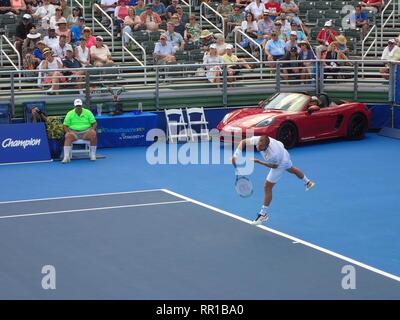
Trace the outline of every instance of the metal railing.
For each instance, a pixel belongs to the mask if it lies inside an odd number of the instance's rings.
[[[5,35],[2,35],[0,39],[1,39],[0,43],[1,59],[1,66],[3,66],[3,57],[4,57],[8,60],[15,70],[21,70],[21,56],[17,49]],[[17,56],[17,66],[11,58],[6,52],[4,49],[4,43],[5,41],[16,54]]]
[[[378,36],[378,29],[376,25],[374,25],[370,30],[365,37],[362,42],[362,60],[364,60],[367,55],[374,46],[375,49],[375,57],[377,56],[377,52]],[[366,41],[367,41],[372,33],[374,34],[374,36],[373,40],[366,50],[365,49],[365,45]]]
[[[49,102],[53,101],[69,103],[73,99],[79,96],[86,99],[88,104],[110,99],[108,91],[108,87],[124,87],[125,91],[121,96],[121,102],[142,99],[149,99],[154,100],[155,109],[161,108],[163,98],[174,99],[183,99],[191,97],[205,97],[219,101],[216,105],[223,106],[228,106],[231,97],[238,95],[264,95],[279,92],[305,91],[312,92],[345,92],[355,100],[362,94],[374,92],[386,101],[393,94],[395,85],[393,68],[389,68],[386,74],[382,74],[381,69],[389,62],[378,60],[373,61],[353,60],[332,60],[326,61],[316,60],[308,60],[310,66],[304,66],[300,61],[268,61],[237,63],[239,73],[234,76],[229,75],[229,66],[221,63],[221,71],[217,74],[218,83],[211,83],[207,77],[206,66],[201,64],[184,64],[107,67],[95,68],[61,69],[57,71],[64,72],[83,71],[84,75],[63,75],[53,76],[49,73],[57,70],[25,70],[0,71],[0,100],[9,99],[12,106],[28,99],[44,99]],[[59,88],[48,91],[46,85],[38,85],[38,74],[48,72],[45,76],[53,79],[60,78]],[[331,61],[338,63],[337,69],[329,65]],[[358,67],[362,63],[367,65],[363,68]],[[68,81],[60,80],[68,76]],[[199,68],[203,68],[204,72],[199,72]],[[50,95],[43,97],[44,92]],[[246,65],[253,66],[249,70]]]
[[[122,61],[125,62],[125,52],[127,52],[139,65],[143,67],[146,66],[147,62],[147,56],[145,48],[128,33],[126,31],[122,30],[122,39],[126,39],[125,38],[126,35],[142,52],[143,61],[142,61],[138,58],[131,52],[124,42],[124,40],[122,41]],[[146,74],[147,74],[146,69],[144,69],[144,84],[147,84],[147,78]]]
[[[189,17],[192,13],[192,0],[181,0],[180,2],[189,8]]]
[[[85,0],[70,0],[70,8],[73,8],[74,6],[74,4],[81,9],[82,15],[85,19],[86,18],[85,13]]]
[[[112,18],[97,4],[94,4],[92,7],[92,28],[94,31],[94,27],[95,21],[111,38],[111,44],[112,52],[114,52],[114,22]],[[110,30],[101,23],[95,16],[96,9],[102,13],[110,22],[110,24],[109,26]]]
[[[200,26],[202,30],[203,28],[203,20],[204,20],[209,23],[212,27],[218,30],[221,34],[225,35],[225,24],[223,16],[219,13],[213,8],[211,6],[204,2],[203,1],[200,5]],[[208,19],[207,14],[210,10],[213,14],[215,18],[215,24],[212,22]],[[218,24],[217,20],[220,19],[220,23],[222,27],[222,29],[216,25],[217,23]]]
[[[395,17],[396,5],[396,1],[394,0],[389,0],[388,2],[382,10],[381,15],[381,28],[380,45],[383,46],[383,32],[385,27],[390,20],[392,20],[392,28],[396,27],[395,26]],[[385,21],[384,18],[384,14],[392,3],[393,9],[392,11],[386,19]]]
[[[261,62],[263,59],[263,51],[262,46],[255,41],[255,40],[250,37],[244,32],[239,28],[234,28],[235,34],[235,54],[237,54],[237,48],[239,48],[242,50],[253,59],[258,62]],[[258,58],[244,48],[240,43],[240,41],[241,37],[244,37],[249,40],[249,42],[253,44],[256,48],[258,48],[259,53],[259,57]],[[240,38],[238,42],[238,37],[239,33],[241,36]]]

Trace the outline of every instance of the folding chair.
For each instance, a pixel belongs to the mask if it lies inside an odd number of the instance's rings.
[[[73,142],[72,145],[70,157],[70,159],[85,157],[89,157],[90,155],[90,142],[91,141],[87,140],[80,139]]]
[[[199,108],[186,108],[186,111],[188,120],[188,124],[189,136],[192,141],[194,141],[196,137],[200,137],[200,139],[205,138],[208,140],[210,140],[208,125],[208,121],[206,121],[206,120],[203,107]],[[200,132],[194,130],[193,126],[198,127],[200,127]]]
[[[10,122],[10,107],[9,103],[0,103],[0,124],[9,124]]]
[[[188,141],[189,139],[187,131],[187,123],[185,122],[183,114],[182,109],[164,109],[167,123],[167,138],[169,142],[174,142],[174,139]]]

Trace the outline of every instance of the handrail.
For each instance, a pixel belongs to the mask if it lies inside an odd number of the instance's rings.
[[[96,22],[111,38],[111,44],[112,42],[111,48],[112,46],[112,52],[114,52],[114,22],[112,18],[97,4],[94,4],[92,7],[92,29],[94,29],[94,23]],[[110,21],[111,33],[95,16],[95,9],[97,9],[104,14],[104,16]]]
[[[257,62],[262,62],[262,60],[263,54],[261,45],[258,44],[255,40],[250,37],[244,32],[239,28],[235,28],[235,53],[237,56],[237,49],[238,47],[248,54],[251,57]],[[240,34],[250,40],[251,43],[258,47],[259,51],[259,59],[258,59],[248,51],[240,45],[237,40],[238,40],[237,37],[238,34]]]
[[[17,49],[5,35],[2,35],[1,40],[2,38],[1,45],[1,52],[2,56],[6,57],[6,58],[17,71],[20,71],[21,69],[21,56]],[[3,39],[9,44],[13,51],[17,54],[18,62],[18,66],[15,65],[15,64],[9,56],[3,49]]]
[[[389,0],[387,4],[384,8],[381,13],[381,46],[383,46],[383,32],[384,28],[391,18],[393,17],[392,22],[392,28],[396,27],[395,26],[395,11],[396,7],[395,6],[396,2],[392,0]],[[390,5],[393,1],[393,9],[392,11],[386,20],[384,22],[384,14],[386,10]]]
[[[191,15],[192,11],[192,0],[188,0],[184,1],[186,0],[181,0],[181,3],[189,7],[189,16]]]
[[[135,45],[139,47],[143,54],[143,59],[144,61],[142,62],[127,48],[124,42],[123,40],[122,42],[122,61],[125,62],[125,51],[140,65],[144,67],[146,66],[147,62],[147,58],[146,51],[142,45],[138,42],[128,33],[124,30],[122,30],[122,39],[124,39],[124,36],[127,35],[129,39],[135,43]],[[144,72],[144,84],[147,84],[147,70],[145,67]]]
[[[73,7],[74,2],[81,10],[82,11],[82,15],[85,19],[86,18],[85,15],[85,0],[81,0],[82,2],[82,3],[78,0],[70,0],[70,8],[74,8]]]
[[[204,2],[202,2],[200,6],[200,24],[201,30],[203,27],[203,19],[213,26],[216,29],[221,33],[224,35],[225,35],[225,25],[223,16],[219,13],[213,8],[211,6]],[[206,10],[211,10],[215,15],[216,18],[220,18],[221,20],[222,29],[218,27],[214,24],[204,15],[203,16],[203,11],[208,11]]]
[[[364,60],[366,56],[375,44],[375,58],[377,55],[377,42],[378,39],[377,28],[375,24],[370,30],[365,37],[362,42],[362,55],[361,59]],[[365,53],[364,51],[365,43],[370,35],[374,30],[375,32],[375,38],[367,49]]]

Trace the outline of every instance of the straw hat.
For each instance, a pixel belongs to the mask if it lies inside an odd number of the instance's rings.
[[[336,41],[339,42],[337,43],[341,45],[345,45],[347,44],[347,40],[345,36],[343,35],[338,35],[340,36],[336,36]]]
[[[65,18],[63,17],[62,16],[59,20],[59,21],[56,22],[57,25],[62,24],[67,24],[67,22]]]
[[[39,33],[29,33],[27,36],[27,38],[32,39],[37,39],[41,37],[41,34]]]
[[[213,35],[214,34],[207,29],[206,29],[202,31],[200,35],[200,37],[201,39],[206,38],[209,36]]]

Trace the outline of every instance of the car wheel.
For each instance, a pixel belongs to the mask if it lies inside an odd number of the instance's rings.
[[[289,149],[293,147],[297,144],[297,128],[293,123],[287,122],[285,123],[284,123],[279,127],[277,135],[277,139],[280,141],[284,144],[285,148]]]
[[[367,127],[368,126],[366,117],[362,114],[361,113],[357,113],[352,115],[349,121],[348,128],[348,134],[347,134],[349,139],[355,140],[364,138]]]

